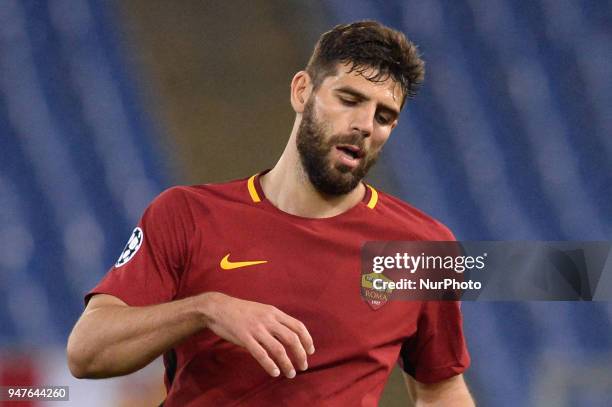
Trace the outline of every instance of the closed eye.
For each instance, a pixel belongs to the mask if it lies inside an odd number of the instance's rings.
[[[386,115],[382,114],[378,114],[376,117],[377,122],[382,125],[387,125],[391,123],[392,121],[392,119]]]
[[[343,98],[341,97],[339,98],[342,104],[348,106],[355,106],[358,102],[354,100]]]

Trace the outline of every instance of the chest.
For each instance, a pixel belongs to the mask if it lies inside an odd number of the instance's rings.
[[[360,352],[390,343],[398,343],[415,332],[418,309],[417,303],[391,302],[376,310],[370,307],[361,297],[360,251],[364,241],[376,239],[377,229],[362,222],[350,222],[335,224],[320,222],[301,223],[275,217],[265,213],[237,211],[227,211],[221,216],[208,216],[198,225],[196,236],[191,244],[190,254],[179,290],[179,297],[186,297],[209,291],[218,291],[238,298],[273,305],[305,324],[319,348],[343,346],[348,351]]]

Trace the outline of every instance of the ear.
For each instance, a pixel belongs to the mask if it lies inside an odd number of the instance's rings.
[[[292,107],[296,113],[302,113],[306,104],[308,100],[311,95],[313,86],[311,78],[306,71],[298,71],[293,78],[291,84],[291,94],[290,98]]]

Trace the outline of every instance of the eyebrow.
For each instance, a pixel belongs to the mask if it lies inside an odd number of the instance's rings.
[[[368,101],[372,99],[361,92],[349,86],[343,86],[334,90],[338,92],[350,95],[363,101]],[[393,120],[397,119],[399,115],[399,111],[392,107],[384,103],[379,103],[380,108],[393,115]]]

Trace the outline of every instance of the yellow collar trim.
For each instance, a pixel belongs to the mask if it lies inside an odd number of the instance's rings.
[[[262,201],[259,195],[255,186],[255,178],[257,174],[250,177],[247,182],[248,190],[251,198],[253,202],[258,203]],[[378,201],[378,193],[371,185],[367,184],[367,186],[371,191],[371,196],[367,205],[370,209],[374,209]]]
[[[257,203],[261,202],[261,198],[259,196],[254,183],[256,175],[254,175],[249,178],[247,183],[250,196],[253,201],[253,202]]]
[[[367,186],[370,188],[371,192],[371,196],[369,201],[367,204],[367,205],[370,209],[374,209],[378,201],[378,193],[373,187],[368,184]]]

